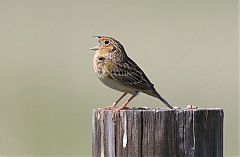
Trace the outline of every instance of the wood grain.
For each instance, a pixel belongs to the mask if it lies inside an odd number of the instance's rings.
[[[134,109],[122,110],[113,121],[112,116],[112,111],[101,111],[93,110],[93,116],[92,141],[92,155],[95,157],[223,157],[223,109],[181,109],[169,110],[150,108],[152,109]]]

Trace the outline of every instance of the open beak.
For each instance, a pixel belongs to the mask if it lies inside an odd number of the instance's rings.
[[[99,50],[99,47],[97,46],[90,48],[90,50],[95,50],[93,51]]]
[[[99,50],[99,46],[95,46],[95,47],[90,48],[90,50],[95,50],[93,51]],[[98,42],[101,37],[102,36],[93,36],[93,38],[95,38]]]
[[[102,36],[91,36],[94,38],[99,41],[100,38],[102,38]]]

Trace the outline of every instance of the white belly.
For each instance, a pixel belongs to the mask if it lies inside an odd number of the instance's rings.
[[[102,78],[104,77],[98,77],[102,83],[111,88],[119,91],[128,93],[133,94],[135,94],[137,90],[134,88],[128,87],[123,85],[112,79],[111,79],[108,77]]]

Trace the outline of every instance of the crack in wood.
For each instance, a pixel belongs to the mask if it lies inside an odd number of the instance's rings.
[[[123,110],[116,116],[116,120],[112,122],[112,111],[101,111],[93,110],[93,132],[92,139],[93,137],[92,152],[94,157],[174,157],[223,157],[223,118],[224,114],[222,109],[176,109],[172,110],[158,109],[130,109],[128,110]]]

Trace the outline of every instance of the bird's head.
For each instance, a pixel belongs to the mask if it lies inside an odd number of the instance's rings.
[[[124,49],[122,45],[119,41],[118,41],[111,37],[99,36],[92,36],[96,39],[97,39],[100,45],[89,49],[92,50],[93,50],[97,52],[97,51],[102,54],[108,54],[114,52],[118,52],[126,54],[125,53]]]

